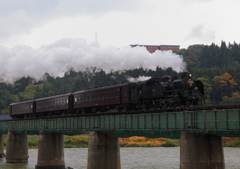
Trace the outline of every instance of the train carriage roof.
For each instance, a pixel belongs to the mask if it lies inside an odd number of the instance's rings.
[[[73,93],[68,93],[64,94],[58,95],[46,97],[43,98],[35,99],[35,101],[39,101],[46,100],[50,99],[63,97],[71,95]]]
[[[27,100],[29,101],[24,101],[15,103],[11,103],[10,106],[18,105],[21,104],[25,104],[34,102],[34,100]]]
[[[104,90],[109,89],[122,87],[127,86],[130,84],[135,84],[131,82],[125,82],[127,83],[123,83],[114,85],[99,87],[96,88],[85,90],[73,92],[73,95],[76,94],[84,93],[96,91],[100,90]]]
[[[35,99],[30,100],[21,102],[13,103],[10,104],[10,106],[23,104],[27,103],[31,103],[35,101],[36,101],[36,102],[50,99],[63,97],[72,95],[77,94],[91,92],[101,90],[103,90],[117,88],[127,86],[131,84],[136,84],[132,82],[125,82],[127,83],[123,83],[114,85],[99,87],[91,89],[84,90],[78,91],[72,93],[68,93],[54,96],[46,97]]]

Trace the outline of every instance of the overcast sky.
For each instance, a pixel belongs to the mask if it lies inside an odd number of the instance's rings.
[[[108,72],[111,70],[122,70],[138,68],[140,66],[146,69],[155,69],[157,66],[163,68],[171,67],[178,72],[185,71],[186,64],[181,56],[168,52],[163,52],[159,51],[151,54],[144,48],[130,48],[129,44],[162,45],[180,45],[181,48],[186,48],[190,45],[197,44],[201,44],[210,45],[211,43],[220,44],[222,40],[227,43],[232,42],[240,43],[240,34],[239,36],[240,24],[239,20],[240,12],[240,0],[0,0],[0,80],[9,81],[25,76],[30,76],[39,79],[46,72],[54,76],[63,76],[65,71],[72,67],[77,71],[82,70],[94,66],[102,69]]]
[[[183,48],[187,48],[189,45],[198,44],[209,44],[214,43],[219,44],[223,40],[227,42],[240,42],[240,34],[239,36],[240,24],[239,20],[240,12],[240,0],[0,0],[0,46],[13,47],[17,45],[28,45],[34,48],[38,48],[44,45],[48,45],[65,38],[83,38],[89,43],[95,40],[97,31],[97,36],[98,42],[102,45],[111,45],[117,47],[127,46],[131,44],[166,45],[179,45]]]

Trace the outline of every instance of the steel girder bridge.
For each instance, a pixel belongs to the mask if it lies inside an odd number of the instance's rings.
[[[214,135],[228,137],[240,137],[240,109],[227,109],[223,110],[208,110],[190,111],[168,112],[141,114],[113,115],[75,117],[59,118],[32,119],[12,121],[0,121],[0,134],[7,134],[8,130],[12,131],[19,134],[38,135],[40,130],[57,133],[62,133],[66,135],[76,135],[85,134],[91,131],[96,131],[123,138],[134,136],[144,136],[150,138],[155,138],[162,137],[176,139],[180,138],[180,131],[190,131],[202,135]]]

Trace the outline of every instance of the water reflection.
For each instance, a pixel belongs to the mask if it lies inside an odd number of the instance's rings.
[[[180,147],[170,148],[166,148],[161,147],[157,148],[120,148],[121,158],[121,168],[124,169],[179,169],[180,155]],[[64,148],[65,157],[65,161],[66,167],[71,167],[75,169],[87,169],[87,158],[88,148]],[[28,163],[6,163],[6,160],[0,158],[0,169],[34,169],[37,162],[37,153],[38,153],[37,149],[29,149],[29,158]],[[240,148],[224,148],[225,161],[227,169],[240,169]]]
[[[0,169],[28,169],[29,168],[29,164],[27,163],[6,163],[6,162],[5,158],[1,158],[0,161]]]

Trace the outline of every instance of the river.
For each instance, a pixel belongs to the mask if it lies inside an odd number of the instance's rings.
[[[180,147],[172,148],[165,148],[161,147],[153,148],[142,148],[136,147],[138,148],[120,148],[121,160],[121,168],[124,169],[179,169],[180,153]],[[87,165],[87,158],[88,148],[64,148],[65,158],[65,167],[71,167],[75,169],[86,169]],[[7,164],[4,159],[0,159],[0,169],[34,169],[37,162],[37,149],[29,149],[29,159],[27,164]],[[225,161],[226,165],[226,169],[240,169],[240,148],[224,148]]]

